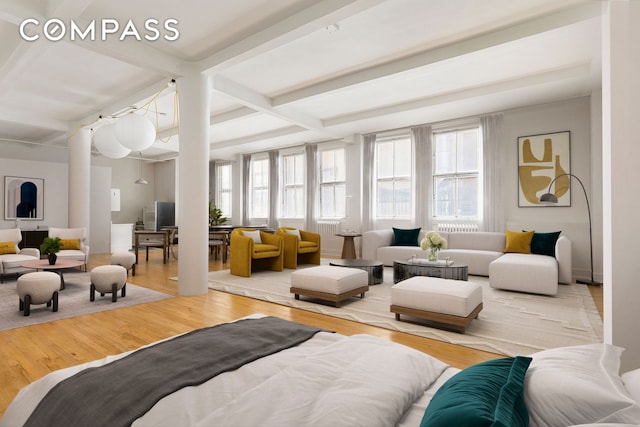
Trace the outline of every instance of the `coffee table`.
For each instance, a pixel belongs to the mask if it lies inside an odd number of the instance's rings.
[[[437,277],[445,279],[460,280],[468,281],[468,266],[464,264],[453,263],[449,264],[442,262],[417,262],[410,260],[395,260],[393,266],[393,276],[394,284],[414,276],[424,276]]]
[[[366,271],[368,274],[368,284],[371,285],[381,284],[383,281],[383,263],[379,261],[368,260],[364,259],[336,259],[330,261],[329,266],[335,266],[360,269]]]
[[[48,259],[43,259],[41,260],[31,260],[21,263],[21,266],[25,268],[30,268],[38,270],[42,270],[51,271],[58,273],[60,277],[61,281],[61,285],[60,290],[65,290],[65,284],[63,274],[63,270],[73,268],[80,267],[84,265],[84,261],[60,259],[57,259],[55,265],[50,265]]]

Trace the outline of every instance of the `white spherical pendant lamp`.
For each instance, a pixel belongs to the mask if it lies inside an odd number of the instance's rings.
[[[141,151],[147,149],[155,142],[156,136],[156,129],[150,120],[142,116],[132,113],[118,119],[115,125],[115,133],[117,138],[123,146],[133,151]]]
[[[123,146],[116,137],[115,130],[115,125],[110,124],[100,128],[95,131],[93,140],[96,148],[101,154],[109,158],[115,159],[119,159],[127,156],[131,151],[130,149]]]

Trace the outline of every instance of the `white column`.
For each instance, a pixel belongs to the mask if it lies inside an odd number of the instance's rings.
[[[90,188],[91,162],[91,130],[82,128],[70,137],[68,141],[69,174],[68,221],[68,227],[72,228],[81,227],[86,228],[87,234],[87,241],[89,241],[90,225],[90,199],[91,195]]]
[[[632,1],[604,2],[605,9],[602,32],[603,42],[602,113],[603,129],[602,152],[603,184],[603,244],[604,296],[604,342],[625,348],[622,357],[621,372],[640,367],[640,342],[637,329],[640,322],[640,311],[637,307],[640,300],[640,287],[637,282],[637,251],[640,234],[637,224],[637,214],[640,210],[640,201],[635,187],[640,180],[640,146],[637,142],[637,136],[640,132],[640,122],[636,119],[640,114],[640,53],[637,48],[640,43],[640,29],[637,25],[640,20],[640,2]]]
[[[179,93],[180,139],[178,181],[179,196],[178,201],[179,234],[180,244],[178,294],[187,296],[200,295],[207,293],[208,253],[209,147],[209,137],[211,84],[208,77],[197,71],[188,70],[177,82]]]

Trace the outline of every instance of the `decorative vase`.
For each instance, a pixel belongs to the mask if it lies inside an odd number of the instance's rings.
[[[436,247],[429,247],[428,251],[427,252],[427,257],[429,261],[437,261],[438,259],[438,253],[439,249]]]
[[[57,259],[57,255],[54,253],[48,255],[48,260],[50,265],[55,265]]]

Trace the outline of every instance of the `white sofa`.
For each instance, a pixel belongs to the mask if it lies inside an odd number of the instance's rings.
[[[492,232],[438,232],[447,242],[447,249],[439,251],[439,259],[449,258],[453,261],[468,265],[469,274],[489,277],[491,286],[496,288],[552,295],[557,294],[557,283],[570,284],[572,277],[571,241],[564,235],[557,239],[555,250],[555,258],[544,255],[504,253],[506,238],[504,233]],[[362,258],[367,259],[378,260],[386,266],[392,266],[394,260],[407,259],[414,255],[426,259],[427,253],[418,246],[393,246],[394,231],[385,229],[365,232],[362,238]],[[418,243],[425,235],[428,230],[421,230],[418,239]]]
[[[22,235],[19,228],[12,229],[4,229],[0,230],[0,242],[14,242],[15,253],[4,254],[0,255],[0,283],[5,275],[33,271],[32,269],[21,267],[21,263],[31,260],[40,260],[40,251],[36,248],[27,248],[19,249],[18,246],[22,239]]]
[[[86,229],[82,227],[80,228],[61,228],[49,227],[48,234],[49,237],[58,237],[62,240],[78,241],[78,249],[61,249],[57,254],[57,258],[64,259],[82,261],[84,264],[84,270],[86,271],[89,258],[89,246],[85,244],[86,234]]]

